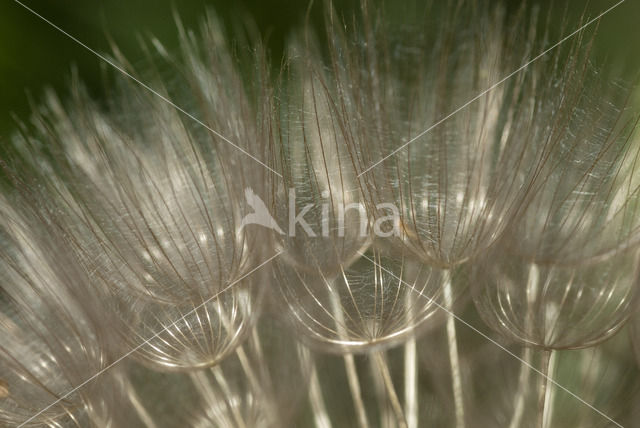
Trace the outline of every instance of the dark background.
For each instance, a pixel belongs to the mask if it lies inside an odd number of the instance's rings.
[[[213,9],[225,23],[236,22],[247,16],[252,17],[263,35],[267,36],[272,57],[276,60],[281,55],[287,34],[303,22],[308,2],[288,0],[246,0],[242,3],[216,0],[106,0],[102,1],[56,0],[21,0],[26,5],[99,52],[110,52],[110,38],[114,41],[132,63],[143,56],[137,39],[153,34],[170,49],[176,45],[174,12],[178,13],[187,27],[195,28],[208,7]],[[53,87],[58,93],[65,94],[72,67],[76,67],[81,78],[97,99],[105,94],[101,80],[99,59],[12,0],[0,0],[0,138],[5,140],[15,126],[13,115],[27,120],[31,99],[37,103],[45,87]],[[617,71],[631,82],[640,70],[640,0],[628,0],[603,18],[597,34],[595,50],[595,58],[600,65]],[[579,27],[581,16],[594,17],[615,4],[617,0],[593,0],[585,5],[585,1],[559,0],[539,0],[531,2],[541,5],[543,11],[551,10],[555,26],[560,26],[565,16],[568,32]],[[359,3],[354,0],[334,1],[337,11],[347,12]],[[509,10],[514,11],[523,1],[505,1]],[[321,13],[315,13],[312,18],[317,21]],[[315,9],[319,9],[321,1],[316,1]]]

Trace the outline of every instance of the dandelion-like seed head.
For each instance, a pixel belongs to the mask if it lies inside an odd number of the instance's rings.
[[[638,115],[632,111],[627,84],[606,85],[590,58],[597,18],[553,41],[552,14],[546,20],[529,4],[513,12],[481,0],[383,6],[364,0],[352,15],[338,13],[331,1],[323,2],[323,30],[315,30],[311,5],[302,28],[292,32],[277,73],[251,20],[229,42],[222,22],[209,12],[197,32],[177,24],[180,45],[172,52],[155,39],[143,45],[144,65],[134,67],[116,47],[111,56],[97,56],[119,72],[108,78],[109,92],[101,102],[94,101],[75,75],[67,98],[48,91],[28,122],[20,123],[6,158],[0,164],[0,426],[282,427],[287,426],[416,428],[422,426],[538,428],[628,423],[638,414],[619,397],[636,397],[638,385],[630,345],[619,332],[637,308],[640,259]],[[636,348],[639,328],[630,331]]]

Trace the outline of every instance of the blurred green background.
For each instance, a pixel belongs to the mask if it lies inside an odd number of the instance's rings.
[[[270,51],[275,61],[280,57],[287,34],[303,22],[308,3],[304,0],[246,0],[242,3],[217,0],[128,0],[81,1],[75,0],[21,0],[24,4],[99,52],[110,52],[110,38],[114,41],[132,63],[143,56],[137,39],[153,34],[171,49],[177,42],[174,17],[176,11],[187,27],[195,27],[208,7],[216,11],[224,22],[239,22],[246,16],[252,17],[262,34],[268,37]],[[5,140],[15,126],[14,115],[23,119],[28,118],[30,100],[39,100],[45,87],[52,87],[61,94],[65,93],[72,67],[76,67],[81,78],[97,98],[103,96],[105,89],[101,83],[99,59],[21,6],[13,0],[1,0],[0,5],[0,138]],[[595,54],[599,63],[619,72],[629,81],[633,81],[640,70],[639,44],[640,40],[640,0],[627,0],[603,18],[598,31]],[[555,25],[560,26],[566,13],[567,33],[579,27],[581,14],[593,17],[617,3],[617,0],[593,0],[587,4],[583,1],[541,0],[530,2],[541,5],[543,12],[550,9]],[[357,0],[334,1],[337,11],[347,12],[358,4]],[[505,0],[509,10],[514,12],[522,2]],[[321,2],[316,0],[316,10]],[[316,20],[321,14],[315,13]]]

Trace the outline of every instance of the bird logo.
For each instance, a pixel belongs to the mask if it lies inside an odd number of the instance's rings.
[[[262,199],[250,188],[245,188],[245,198],[248,205],[255,211],[248,214],[241,220],[240,231],[244,229],[245,226],[255,224],[274,230],[279,234],[284,235],[284,233],[268,210],[266,205]]]

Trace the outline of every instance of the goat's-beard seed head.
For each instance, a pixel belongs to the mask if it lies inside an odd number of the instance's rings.
[[[599,76],[585,60],[577,62],[585,69],[574,70],[575,65],[568,64],[569,69],[560,84],[561,93],[550,99],[546,108],[555,119],[555,124],[538,135],[546,142],[535,165],[536,174],[527,189],[527,194],[516,215],[510,220],[507,236],[503,243],[514,255],[541,263],[576,263],[593,258],[604,258],[637,245],[640,241],[640,177],[638,170],[640,163],[640,137],[637,114],[625,103],[630,90],[612,85],[605,87],[594,82]]]
[[[534,124],[544,119],[535,108],[540,101],[542,64],[533,64],[514,79],[496,84],[533,53],[535,21],[526,23],[522,17],[511,27],[505,28],[504,10],[497,8],[490,12],[480,12],[472,8],[457,15],[446,7],[437,16],[447,23],[448,31],[422,34],[409,24],[401,34],[414,36],[409,40],[396,41],[394,37],[398,29],[383,20],[364,15],[362,26],[345,34],[332,10],[328,12],[329,53],[325,56],[312,46],[300,51],[294,60],[311,64],[317,87],[329,95],[325,103],[335,125],[324,130],[328,134],[336,132],[343,137],[343,151],[349,155],[344,165],[355,170],[358,198],[365,203],[371,223],[388,213],[380,204],[392,204],[399,209],[401,226],[396,240],[398,245],[407,247],[428,263],[442,267],[448,267],[465,262],[496,241],[525,195],[542,142],[533,132]]]
[[[362,182],[357,176],[357,154],[353,152],[354,139],[367,138],[367,134],[355,107],[361,100],[340,86],[353,73],[361,71],[342,68],[325,69],[317,42],[306,32],[306,45],[298,42],[291,45],[286,84],[287,98],[280,97],[278,126],[283,180],[275,190],[277,219],[289,219],[291,227],[280,240],[284,253],[274,264],[284,303],[296,330],[317,347],[327,351],[342,352],[365,351],[399,342],[414,334],[415,328],[434,315],[436,307],[430,299],[441,300],[441,280],[445,273],[424,264],[412,253],[401,250],[398,254],[385,252],[390,241],[373,236],[371,204],[366,200]],[[299,215],[303,221],[291,223],[294,217]],[[370,249],[373,244],[380,248]]]
[[[266,153],[268,135],[263,128],[262,100],[242,81],[238,67],[222,39],[218,23],[209,20],[203,28],[198,43],[193,35],[182,31],[182,58],[173,59],[159,46],[158,52],[187,82],[177,89],[152,76],[143,80],[177,104],[184,99],[192,100],[186,109],[214,132],[210,132],[161,98],[122,76],[118,92],[107,100],[107,111],[94,104],[77,84],[73,101],[65,106],[50,94],[47,107],[34,117],[35,131],[22,134],[20,143],[43,171],[41,181],[58,203],[59,220],[71,238],[84,268],[92,273],[96,286],[109,289],[122,318],[122,348],[126,351],[152,338],[134,357],[168,368],[188,368],[215,364],[242,342],[259,312],[262,291],[260,274],[242,279],[274,251],[261,232],[240,227],[245,210],[244,191],[249,188],[263,198],[269,172],[233,145],[258,158]],[[264,79],[262,66],[255,61],[256,84]],[[39,146],[40,138],[49,142],[47,147]]]
[[[1,199],[0,271],[2,278],[0,322],[0,378],[2,382],[2,396],[0,400],[0,424],[10,426],[26,423],[26,426],[77,426],[91,420],[111,420],[107,408],[117,404],[119,398],[110,373],[99,384],[88,385],[79,392],[67,393],[110,363],[109,346],[115,337],[101,323],[110,324],[103,292],[85,287],[91,280],[78,264],[69,245],[55,223],[49,222],[33,211],[33,204],[26,196]]]
[[[279,97],[277,129],[279,134],[277,151],[282,155],[279,161],[284,176],[273,191],[276,196],[276,218],[280,219],[285,229],[281,241],[284,252],[282,258],[288,264],[302,270],[319,270],[328,275],[335,275],[343,264],[348,264],[359,257],[358,253],[366,249],[370,244],[368,217],[347,140],[351,137],[351,123],[339,113],[340,107],[334,103],[340,96],[325,84],[332,77],[322,69],[322,64],[314,54],[305,53],[305,48],[296,42],[289,50],[290,62],[285,70],[286,78],[283,96]],[[301,216],[301,221],[295,221],[297,216]]]
[[[635,310],[638,302],[638,288],[640,281],[640,253],[637,246],[600,259],[592,259],[571,264],[555,263],[539,263],[518,257],[503,249],[488,252],[474,267],[476,280],[474,292],[474,301],[479,312],[486,323],[500,333],[523,344],[550,349],[577,348],[592,346],[610,337],[623,326],[631,311]]]
[[[574,426],[604,427],[612,424],[568,392],[581,391],[579,397],[623,426],[632,426],[635,411],[633,402],[637,397],[640,386],[637,376],[631,374],[636,370],[625,335],[621,334],[598,346],[578,350],[554,352],[546,374],[554,381],[547,380],[546,390],[553,404],[544,411],[547,426],[557,427]],[[464,369],[465,400],[467,420],[473,421],[473,427],[515,426],[525,428],[539,428],[541,382],[543,378],[530,367],[540,367],[541,360],[545,358],[545,353],[531,348],[524,348],[517,342],[500,340],[501,344],[510,352],[522,358],[527,364],[478,336],[467,336],[463,333],[460,337],[461,364]],[[445,360],[443,368],[446,374],[447,365]],[[466,311],[467,320],[471,313]]]
[[[308,385],[307,372],[303,373],[297,353],[298,344],[294,335],[282,334],[282,326],[276,323],[271,315],[265,315],[254,328],[243,346],[212,369],[177,373],[153,372],[135,365],[129,367],[130,376],[134,379],[142,405],[163,422],[158,426],[223,427],[245,426],[250,427],[270,427],[293,426],[291,420],[299,409]],[[139,378],[146,382],[137,382]]]
[[[385,384],[384,376],[388,376],[396,388],[397,398],[403,409],[415,406],[415,412],[406,412],[407,422],[417,421],[419,426],[454,426],[456,422],[456,412],[452,396],[454,387],[451,380],[451,366],[448,353],[449,339],[445,327],[429,330],[405,342],[406,346],[400,346],[363,354],[348,354],[349,363],[345,363],[345,356],[313,351],[305,361],[306,367],[305,372],[317,377],[318,387],[322,393],[329,421],[335,426],[361,426],[363,419],[371,425],[400,426],[389,404],[390,393]],[[513,400],[520,362],[470,330],[461,329],[457,332],[460,374],[464,388],[462,392],[467,424],[475,428],[496,427],[496,422],[490,418],[503,409],[495,409],[508,402],[507,390]],[[354,405],[349,382],[358,382],[362,397],[361,405]],[[407,378],[407,370],[415,370],[415,378]],[[526,406],[534,414],[535,407]],[[508,409],[506,417],[510,417],[512,409]],[[414,361],[407,360],[407,356],[415,357]],[[538,379],[531,373],[532,382]],[[414,385],[404,384],[414,380]],[[396,385],[406,385],[404,390]],[[504,425],[504,418],[498,420]],[[465,312],[466,320],[470,312]]]
[[[628,89],[596,87],[589,63],[577,53],[568,63],[558,84],[559,92],[540,108],[555,122],[535,132],[544,142],[534,166],[535,173],[522,203],[506,227],[506,231],[498,244],[474,262],[477,280],[474,299],[486,322],[502,333],[523,343],[551,349],[587,347],[609,338],[621,327],[637,304],[640,281],[638,268],[640,241],[640,186],[638,171],[640,156],[640,141],[637,130],[637,117],[624,108],[624,96],[628,96]]]
[[[629,137],[635,125],[616,110],[594,108],[583,96],[593,87],[583,77],[590,65],[580,50],[582,35],[503,81],[499,81],[541,51],[534,41],[536,23],[520,17],[507,26],[502,9],[460,8],[461,2],[448,2],[427,31],[403,22],[399,29],[382,18],[385,10],[363,6],[361,15],[345,26],[328,4],[326,52],[308,28],[291,45],[279,89],[274,91],[259,47],[249,80],[225,45],[219,25],[211,18],[198,36],[180,28],[182,58],[175,59],[154,41],[160,63],[184,78],[185,84],[175,86],[155,72],[140,78],[166,99],[123,79],[103,106],[95,105],[76,83],[70,104],[51,96],[16,140],[35,200],[27,202],[36,219],[6,210],[10,202],[0,201],[9,246],[0,251],[6,288],[0,299],[0,373],[0,423],[17,424],[98,372],[101,377],[42,413],[33,423],[108,426],[113,417],[102,409],[119,409],[110,379],[100,372],[116,356],[131,355],[153,371],[133,364],[131,372],[155,372],[128,389],[148,392],[130,401],[154,410],[141,419],[168,416],[157,426],[286,426],[302,392],[307,390],[316,422],[327,416],[336,426],[355,425],[362,415],[339,414],[360,390],[368,420],[392,427],[402,419],[391,410],[390,397],[405,382],[405,395],[396,397],[409,410],[412,379],[420,401],[419,421],[440,427],[455,423],[453,366],[460,365],[467,421],[477,426],[501,425],[516,412],[513,388],[485,381],[482,375],[507,372],[509,382],[521,378],[495,343],[482,347],[462,333],[437,328],[473,278],[475,305],[485,322],[511,340],[548,349],[593,346],[619,330],[635,305],[638,286],[637,141]],[[263,293],[279,294],[295,334],[277,328],[275,340],[254,322],[263,309]],[[265,202],[282,233],[242,223],[250,194]],[[389,204],[399,209],[392,236],[376,236],[375,224],[389,214]],[[282,254],[274,263],[278,290],[263,286],[275,280],[256,268],[280,250]],[[299,357],[312,386],[289,373]],[[281,179],[254,162],[246,152],[283,174]],[[452,343],[460,343],[459,362],[453,363]],[[157,391],[149,392],[159,378],[170,379]],[[170,100],[194,116],[184,116],[165,100]],[[310,205],[302,219],[309,229],[293,219]],[[525,400],[537,401],[537,383]],[[601,387],[588,378],[588,394]],[[421,135],[400,152],[393,152],[416,135]],[[318,353],[314,350],[347,354],[346,358]],[[294,341],[300,338],[313,345],[313,351]],[[133,73],[121,55],[115,60]],[[323,395],[330,407],[322,415]],[[578,378],[591,374],[581,367]],[[27,226],[12,222],[29,218]],[[22,179],[13,182],[21,192]]]
[[[446,313],[440,308],[449,304],[459,296],[444,296],[443,283],[451,284],[458,274],[437,269],[424,263],[412,253],[390,253],[375,246],[350,264],[342,264],[338,273],[331,275],[319,269],[297,269],[281,264],[276,265],[277,277],[281,284],[282,295],[296,330],[316,348],[325,351],[344,353],[363,352],[400,343],[415,335],[420,328],[437,325]]]
[[[581,107],[578,100],[566,100],[566,95],[579,89],[586,56],[580,51],[581,41],[563,47],[549,59],[534,63],[510,80],[500,81],[536,52],[535,33],[537,22],[520,17],[507,28],[502,8],[481,12],[475,9],[457,15],[446,7],[441,13],[450,31],[430,33],[397,43],[393,27],[365,7],[348,34],[329,5],[326,15],[329,46],[325,54],[310,27],[292,44],[286,73],[286,97],[280,97],[277,148],[284,180],[275,190],[279,219],[300,215],[309,228],[298,227],[281,239],[284,253],[278,267],[281,288],[294,322],[306,335],[344,349],[365,348],[411,332],[419,323],[388,322],[378,306],[380,296],[405,294],[402,282],[379,293],[380,278],[405,266],[407,260],[420,264],[435,277],[472,259],[494,245],[531,197],[533,187],[546,180],[539,173],[551,153],[560,152],[567,141],[557,137],[562,134],[571,140],[572,111]],[[430,285],[423,295],[407,296],[407,303],[420,313],[429,312],[443,291]],[[389,214],[389,205],[397,208],[393,234],[380,239],[374,226]],[[361,255],[372,246],[392,255],[376,268]],[[442,277],[439,286],[453,288],[452,298],[461,295],[466,284],[452,283],[448,272],[446,282]],[[571,58],[559,68],[562,56]],[[295,188],[295,203],[291,198],[290,188]],[[370,268],[381,275],[367,276]],[[352,300],[346,308],[342,296]],[[404,302],[393,310],[404,311]]]

